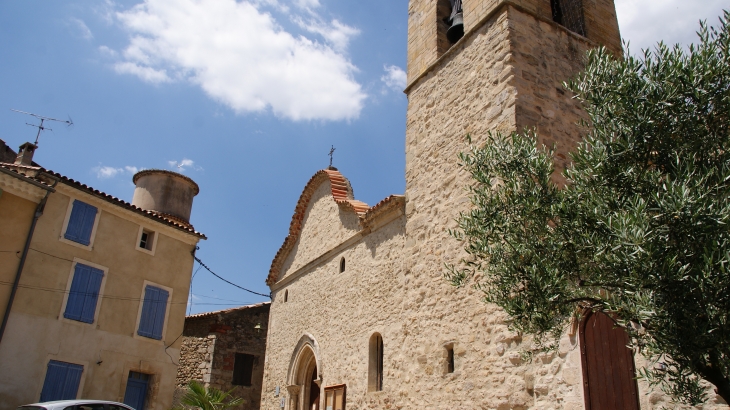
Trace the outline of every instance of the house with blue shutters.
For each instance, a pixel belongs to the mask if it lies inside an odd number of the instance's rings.
[[[22,144],[17,154],[0,141],[0,309],[0,410],[13,409],[22,404],[65,399],[100,399],[124,402],[139,410],[161,410],[170,408],[175,384],[188,294],[196,246],[205,237],[189,223],[193,200],[199,190],[197,184],[186,176],[165,170],[142,170],[132,178],[136,186],[131,203],[108,195],[82,183],[42,167],[32,161],[35,144]]]

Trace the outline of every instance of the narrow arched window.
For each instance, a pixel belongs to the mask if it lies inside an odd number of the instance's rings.
[[[342,257],[340,261],[340,265],[339,270],[340,273],[344,272],[346,267],[346,262],[344,257]]]
[[[383,340],[381,334],[376,333],[371,336],[369,343],[369,361],[368,384],[368,391],[383,391]]]
[[[446,373],[453,373],[455,370],[454,346],[453,344],[452,344],[448,344],[450,345],[445,346],[446,350]]]
[[[284,300],[282,300],[286,303],[288,300],[288,290],[285,290],[284,296]]]

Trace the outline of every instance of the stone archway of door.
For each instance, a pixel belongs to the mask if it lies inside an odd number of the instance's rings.
[[[628,335],[624,329],[616,326],[610,316],[601,312],[586,312],[580,326],[581,352],[586,410],[639,410],[638,389],[635,377],[635,369],[633,353],[627,346],[629,342]]]
[[[295,357],[292,376],[290,379],[291,408],[294,410],[320,410],[320,387],[321,381],[318,374],[317,360],[313,349],[306,343]]]

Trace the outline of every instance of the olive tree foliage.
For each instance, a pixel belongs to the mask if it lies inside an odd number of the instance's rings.
[[[628,332],[633,348],[649,359],[650,365],[640,371],[640,376],[660,387],[680,403],[697,404],[708,400],[705,381],[713,385],[720,396],[730,403],[730,37],[728,29],[729,12],[725,12],[717,29],[701,24],[698,44],[685,48],[660,45],[636,58],[627,52],[621,60],[601,48],[587,54],[585,70],[566,85],[583,104],[588,116],[585,135],[564,172],[565,184],[555,183],[553,150],[539,146],[534,131],[511,135],[489,134],[485,145],[473,146],[460,155],[461,163],[474,179],[469,189],[473,209],[460,215],[458,229],[450,233],[463,243],[469,256],[447,270],[446,276],[456,287],[472,283],[483,292],[485,301],[501,306],[510,317],[510,326],[518,332],[534,335],[535,349],[554,349],[567,326],[583,309],[610,312],[617,324]]]

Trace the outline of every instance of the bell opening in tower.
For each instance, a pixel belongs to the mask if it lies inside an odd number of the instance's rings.
[[[581,35],[585,36],[585,26],[584,21],[582,0],[551,0],[551,8],[553,21],[561,25],[571,31]]]
[[[464,34],[463,16],[462,5],[462,0],[439,0],[437,4],[438,46],[438,54],[441,55],[462,38]]]

